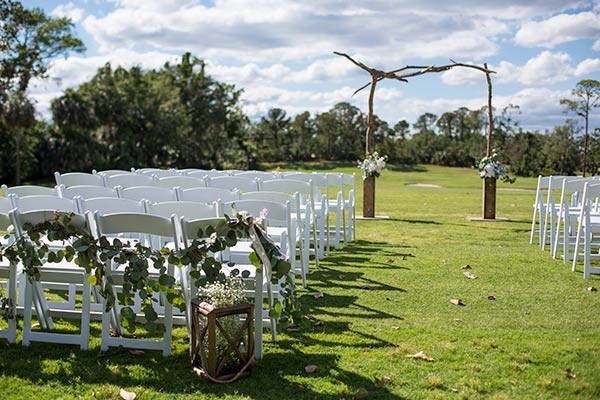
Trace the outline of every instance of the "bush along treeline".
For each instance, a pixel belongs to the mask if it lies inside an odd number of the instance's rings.
[[[323,160],[354,162],[364,156],[367,119],[365,113],[349,103],[339,103],[328,111],[312,115],[307,111],[290,117],[284,109],[274,108],[257,121],[250,121],[242,110],[241,92],[232,85],[219,82],[207,75],[204,62],[186,53],[177,64],[166,63],[162,69],[146,71],[138,67],[127,69],[106,64],[88,81],[51,101],[52,122],[40,120],[29,123],[27,131],[19,134],[17,143],[12,126],[24,126],[10,123],[32,115],[34,105],[26,99],[13,104],[11,117],[0,120],[0,174],[3,182],[15,182],[15,155],[20,155],[19,175],[28,180],[50,178],[54,171],[89,171],[94,168],[103,169],[142,167],[256,168],[259,162],[269,163]],[[438,116],[430,113],[420,115],[412,125],[403,119],[392,126],[376,117],[375,124],[375,150],[386,155],[391,164],[432,164],[471,168],[485,154],[487,125],[486,109],[472,110],[462,107]],[[512,174],[523,176],[542,174],[572,174],[581,169],[580,151],[583,145],[578,126],[571,120],[547,133],[524,131],[513,119],[519,107],[511,106],[495,114],[494,145]],[[587,163],[589,172],[595,173],[600,166],[600,135],[597,130],[589,136]]]

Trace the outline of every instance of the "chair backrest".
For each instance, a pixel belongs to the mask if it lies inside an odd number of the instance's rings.
[[[297,172],[299,173],[286,174],[284,179],[291,180],[297,180],[310,183],[312,187],[313,197],[313,202],[317,203],[321,201],[321,195],[325,194],[329,197],[328,187],[328,183],[327,178],[325,174],[311,173],[307,173]]]
[[[172,189],[178,187],[185,189],[201,187],[205,187],[206,185],[204,180],[196,177],[186,176],[172,176],[168,177],[164,177],[157,180],[157,185],[161,187]]]
[[[291,227],[291,212],[290,203],[283,204],[270,201],[260,200],[239,200],[234,202],[222,203],[222,210],[223,214],[234,215],[239,212],[245,211],[257,218],[258,218],[265,209],[267,213],[266,220],[269,226],[280,226]]]
[[[13,194],[21,197],[38,195],[53,196],[59,197],[59,195],[56,188],[52,188],[43,186],[31,185],[27,185],[8,187],[4,183],[1,187],[4,193],[4,197]]]
[[[185,172],[185,176],[188,176],[196,178],[203,179],[206,177],[219,176],[226,176],[226,174],[223,174],[223,171],[209,170],[196,170],[192,171]]]
[[[176,193],[173,189],[157,186],[135,186],[126,188],[117,187],[117,193],[120,198],[128,199],[137,201],[146,200],[153,202],[157,202],[174,201],[178,199]]]
[[[73,199],[63,198],[54,196],[36,195],[21,197],[15,195],[11,195],[11,198],[15,207],[19,209],[21,213],[32,211],[43,210],[52,211],[57,210],[63,212],[73,212],[78,213],[79,211],[77,204]]]
[[[241,192],[249,192],[258,190],[258,184],[257,180],[236,176],[223,176],[219,177],[207,178],[207,186],[211,187],[227,189],[231,190],[236,189]]]
[[[57,189],[61,197],[72,199],[76,197],[80,197],[86,199],[100,197],[117,197],[117,192],[115,189],[102,186],[82,185],[78,185],[74,186],[66,187],[61,184]]]
[[[88,212],[94,212],[98,211],[102,214],[125,213],[145,213],[145,208],[143,202],[121,198],[94,198],[92,199],[77,199],[80,211],[82,214]]]
[[[38,209],[36,210],[24,211],[20,209],[14,209],[9,212],[10,220],[15,229],[15,235],[18,236],[22,235],[25,231],[23,226],[27,223],[33,226],[40,224],[44,222],[54,220],[56,216],[56,210],[43,209],[43,210]],[[81,229],[89,229],[85,218],[83,215],[75,213],[72,216],[70,224]],[[64,211],[63,209],[58,211]]]
[[[112,187],[121,186],[124,188],[136,186],[156,186],[156,182],[155,178],[148,176],[143,175],[129,172],[130,173],[126,173],[117,175],[113,175],[105,177],[105,183],[106,187]]]
[[[128,234],[135,234],[152,235],[158,237],[170,238],[171,241],[177,241],[176,224],[174,218],[166,218],[161,216],[137,213],[126,213],[102,214],[96,211],[93,216],[98,237],[105,235]]]
[[[106,177],[117,175],[128,174],[133,172],[131,170],[111,169],[110,170],[106,170],[100,171],[92,170],[92,174],[97,174],[102,175]]]
[[[101,186],[105,186],[104,177],[103,175],[89,173],[79,172],[73,172],[62,174],[58,171],[54,173],[56,184],[59,185],[64,185],[64,187],[78,186],[82,185]]]
[[[223,223],[224,219],[223,217],[203,218],[195,219],[191,220],[181,216],[180,221],[181,230],[184,244],[186,245],[193,240],[199,238],[198,233],[200,229],[204,232],[208,226],[216,227],[218,223]]]
[[[271,191],[258,191],[254,192],[241,193],[240,200],[258,200],[276,202],[276,203],[285,204],[289,201],[292,212],[296,211],[299,205],[298,203],[299,199],[299,193],[290,194],[281,192]]]
[[[178,189],[178,198],[182,201],[188,201],[213,204],[212,203],[219,200],[225,202],[234,201],[240,199],[240,194],[238,191],[219,188],[205,187],[201,187],[203,188]]]
[[[170,202],[154,203],[146,202],[146,213],[154,215],[159,215],[165,217],[170,217],[171,215],[175,215],[179,218],[183,217],[187,219],[214,218],[218,216],[216,204],[208,204],[195,202],[181,201],[168,201]]]
[[[578,178],[574,179],[564,178],[562,181],[562,185],[561,198],[560,202],[561,206],[568,203],[570,198],[570,204],[575,207],[581,200],[581,196],[583,192],[584,187],[587,182],[591,182],[592,185],[595,180],[594,177],[588,177],[586,178]]]
[[[302,205],[311,200],[312,196],[311,186],[309,182],[304,182],[302,181],[284,178],[285,179],[278,179],[266,181],[259,181],[260,191],[270,191],[286,193],[290,194],[299,193]]]

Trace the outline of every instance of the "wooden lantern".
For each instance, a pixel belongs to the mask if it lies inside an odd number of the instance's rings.
[[[192,365],[195,372],[214,382],[221,383],[227,383],[232,382],[242,376],[249,375],[249,368],[254,362],[253,316],[255,307],[251,304],[239,304],[217,308],[199,299],[192,299],[192,308],[191,351]],[[225,322],[225,318],[235,318],[239,323],[232,332]],[[226,351],[219,351],[217,344],[218,339],[226,345]]]

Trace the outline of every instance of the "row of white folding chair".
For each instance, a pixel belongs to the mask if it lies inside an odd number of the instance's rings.
[[[28,287],[25,291],[25,317],[27,321],[24,325],[24,344],[28,345],[30,341],[47,341],[61,343],[78,343],[82,348],[86,348],[89,335],[89,296],[83,296],[82,329],[82,334],[65,336],[60,334],[31,332],[31,303],[36,301],[35,296],[32,296],[32,289]],[[130,209],[125,203],[130,205],[134,202],[123,199],[107,198],[109,199],[97,199],[83,200],[88,208],[95,208],[95,205],[101,206],[108,211],[121,211]],[[107,337],[108,329],[103,329],[103,349],[112,345],[123,345],[127,346],[133,343],[131,339],[115,339]],[[166,348],[166,335],[159,347],[153,341],[139,344],[142,348],[160,348],[165,354]],[[86,287],[87,278],[81,274],[83,270],[76,271],[83,277],[74,281],[84,286],[84,293],[89,293],[89,286]],[[53,329],[51,318],[46,314],[47,320],[39,319],[45,328]],[[180,209],[186,206],[186,202],[172,202],[181,214],[186,213]],[[166,309],[165,313],[167,325],[172,323],[172,310]],[[96,225],[97,232],[104,234],[114,233],[109,229]],[[22,214],[17,211],[18,215],[14,221],[15,226],[22,226],[19,222]],[[50,218],[54,211],[43,211],[44,218]],[[96,212],[95,224],[102,220],[100,213]],[[56,198],[56,200],[66,204],[72,200]],[[130,218],[128,224],[128,231],[134,230]],[[43,306],[38,312],[39,316],[44,318]],[[32,198],[25,198],[20,201],[31,202]],[[105,325],[108,317],[103,315],[103,325]],[[197,207],[199,203],[192,203],[187,206]],[[55,276],[57,271],[54,266],[51,271]],[[142,215],[140,212],[127,215]],[[160,205],[154,205],[154,211]],[[107,214],[109,215],[124,215],[122,214]],[[113,315],[113,320],[119,320]],[[177,241],[175,235],[173,240]],[[50,321],[48,324],[43,321]],[[51,205],[56,206],[56,202]]]
[[[562,244],[563,260],[564,264],[571,260],[571,249],[575,243],[576,218],[581,208],[581,198],[585,183],[595,181],[595,177],[581,178],[574,178],[568,177],[562,179],[561,192],[561,197],[558,206],[558,211],[556,217],[556,223],[553,228],[554,232],[551,248],[553,259],[558,256],[559,248]]]
[[[26,185],[9,187],[4,184],[1,187],[5,197],[7,197],[12,194],[24,197],[24,196],[37,195],[57,196],[59,195],[56,188],[52,188],[43,186],[33,185]]]
[[[581,199],[581,205],[578,220],[575,244],[573,258],[572,269],[575,273],[579,256],[583,255],[584,272],[583,275],[584,279],[588,279],[591,274],[600,274],[600,267],[591,265],[591,260],[600,260],[600,240],[593,236],[600,234],[600,210],[598,204],[600,197],[600,183],[589,181],[585,183]]]

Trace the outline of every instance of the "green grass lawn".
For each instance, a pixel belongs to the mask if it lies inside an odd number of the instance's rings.
[[[377,181],[376,214],[390,216],[388,221],[358,221],[356,241],[331,254],[310,274],[308,290],[298,290],[306,312],[324,323],[301,332],[281,333],[278,343],[266,342],[263,359],[258,362],[251,376],[228,385],[215,385],[201,380],[191,371],[184,329],[176,329],[174,355],[165,358],[155,351],[136,356],[122,350],[100,353],[99,324],[93,324],[91,350],[82,352],[75,347],[35,343],[28,348],[0,341],[0,399],[118,398],[120,387],[137,393],[139,399],[338,399],[342,398],[411,399],[459,398],[524,399],[600,398],[600,293],[586,290],[591,286],[600,287],[600,276],[586,281],[566,265],[528,243],[535,179],[519,178],[514,185],[498,184],[497,215],[511,219],[507,222],[469,222],[465,217],[481,215],[481,182],[475,170],[422,166],[410,169],[389,169]],[[462,265],[469,264],[478,279],[466,279]],[[407,358],[422,350],[434,361]],[[309,363],[318,366],[316,373],[303,372]],[[465,306],[452,305],[451,298],[462,298]],[[410,186],[415,183],[435,184],[441,188]],[[361,208],[361,183],[358,175],[359,215]],[[320,290],[325,296],[316,300],[313,295]],[[570,369],[577,377],[568,377],[563,371]],[[350,167],[337,169],[346,172],[359,171]]]

